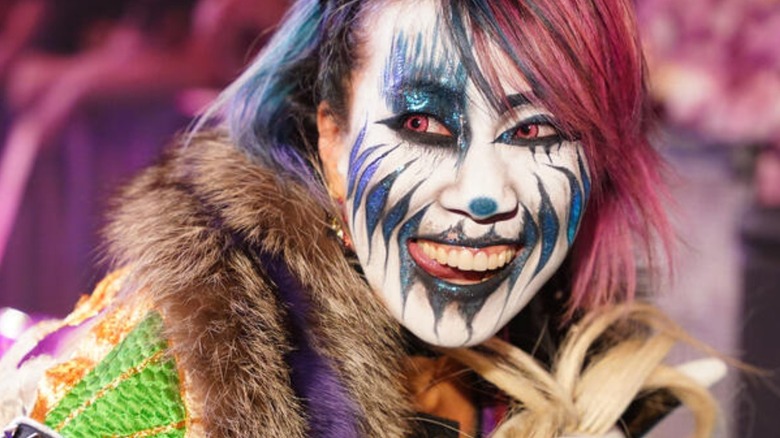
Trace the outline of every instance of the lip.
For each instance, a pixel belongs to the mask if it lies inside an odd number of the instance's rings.
[[[505,277],[502,273],[508,271],[523,248],[518,242],[505,242],[477,243],[461,241],[457,242],[444,242],[437,240],[421,238],[412,238],[407,241],[407,248],[412,259],[421,271],[433,278],[456,286],[466,286],[482,284],[497,276]]]

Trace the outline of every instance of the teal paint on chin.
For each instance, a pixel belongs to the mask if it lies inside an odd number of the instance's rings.
[[[498,209],[498,206],[495,200],[485,197],[481,197],[472,200],[469,204],[469,210],[473,215],[481,218],[488,217],[495,214]]]

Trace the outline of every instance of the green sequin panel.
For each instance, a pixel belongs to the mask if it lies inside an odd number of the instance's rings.
[[[180,394],[179,378],[174,361],[163,353],[168,343],[161,338],[162,320],[158,313],[151,313],[82,380],[70,391],[46,417],[45,423],[68,438],[74,438],[130,436],[141,433],[144,437],[175,438],[184,436],[183,424],[186,414]],[[165,427],[176,425],[182,429],[173,430]],[[160,433],[148,433],[157,429]]]

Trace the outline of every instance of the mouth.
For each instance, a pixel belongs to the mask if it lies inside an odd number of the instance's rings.
[[[411,239],[407,243],[410,256],[421,269],[431,276],[456,285],[473,285],[487,281],[505,270],[517,256],[521,249],[520,245],[505,244],[485,246],[469,246],[448,244],[422,239]]]

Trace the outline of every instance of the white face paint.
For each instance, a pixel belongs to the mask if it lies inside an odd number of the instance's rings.
[[[457,53],[443,36],[435,1],[421,2],[396,2],[367,18],[368,40],[361,53],[368,54],[362,68],[354,77],[349,131],[343,137],[343,152],[337,159],[336,169],[346,183],[345,213],[356,251],[368,281],[403,325],[424,341],[441,346],[474,345],[492,336],[519,312],[560,266],[576,233],[590,188],[582,146],[563,138],[553,126],[553,115],[528,103],[529,86],[515,75],[501,78],[512,109],[495,110],[468,77]]]

